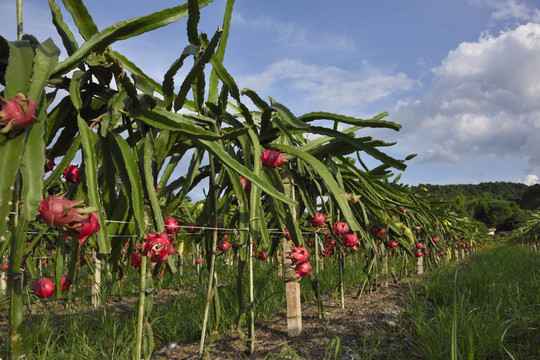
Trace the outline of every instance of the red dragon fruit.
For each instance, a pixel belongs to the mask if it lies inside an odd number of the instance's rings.
[[[228,241],[224,239],[224,240],[219,241],[217,245],[218,249],[222,251],[223,252],[227,251],[231,246],[231,245]]]
[[[378,237],[380,237],[386,233],[386,230],[384,229],[382,229],[374,225],[372,226],[371,226],[370,230],[373,236]]]
[[[178,233],[179,229],[179,224],[177,220],[173,217],[169,217],[165,219],[164,220],[164,224],[166,232],[170,235],[174,236]]]
[[[41,278],[41,279],[34,283],[33,291],[36,296],[43,298],[47,298],[52,296],[55,292],[55,286],[52,280],[48,278]]]
[[[347,223],[345,222],[336,222],[335,224],[334,222],[333,228],[334,232],[339,236],[343,236],[345,234],[349,231],[349,227]]]
[[[320,228],[325,226],[326,218],[326,217],[323,213],[319,212],[316,212],[315,216],[312,220],[311,223],[313,227]]]
[[[71,284],[71,283],[70,279],[67,276],[63,275],[62,274],[61,281],[61,290],[63,291],[67,291],[69,288]]]
[[[342,236],[343,247],[353,247],[357,246],[359,242],[357,237],[356,233],[347,233]]]
[[[264,261],[266,261],[268,257],[267,253],[264,251],[260,251],[262,252],[259,252],[256,256],[259,260]]]
[[[261,159],[262,163],[265,168],[275,168],[279,167],[279,165],[287,161],[286,157],[281,153],[279,151],[273,150],[265,150],[261,155]]]
[[[311,266],[309,262],[305,261],[305,262],[297,264],[295,268],[295,277],[297,277],[301,278],[307,276],[311,271]]]
[[[163,261],[171,254],[175,253],[170,240],[166,232],[158,233],[157,232],[153,234],[147,233],[146,241],[143,245],[143,255],[150,257],[152,262],[156,262]]]
[[[43,199],[40,204],[39,209],[42,220],[50,226],[62,226],[82,221],[84,220],[83,214],[81,214],[82,206],[84,205],[82,200],[75,201],[71,201],[59,195],[52,195]]]
[[[307,261],[309,256],[309,254],[307,250],[301,245],[297,246],[299,247],[292,246],[291,251],[287,253],[289,257],[294,264],[300,264]]]
[[[78,165],[69,165],[64,171],[63,175],[67,182],[69,183],[78,184],[82,179],[83,174],[82,173]]]
[[[100,228],[100,225],[98,220],[97,213],[91,213],[83,214],[83,218],[82,220],[68,225],[68,229],[64,235],[66,237],[72,237],[78,240],[81,245],[86,239],[90,236],[98,232]]]
[[[0,97],[0,103],[2,104],[2,108],[0,112],[0,133],[6,133],[12,130],[21,129],[31,124],[36,122],[35,114],[36,106],[35,102],[26,98],[23,94],[19,92],[12,98],[6,101],[6,100]]]

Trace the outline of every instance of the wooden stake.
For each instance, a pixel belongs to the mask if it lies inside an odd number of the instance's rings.
[[[91,303],[93,308],[97,308],[101,306],[101,284],[102,286],[101,277],[101,260],[97,258],[96,250],[92,250],[92,257],[94,264],[95,268],[94,273],[94,281],[91,288]]]
[[[7,273],[8,272],[4,271],[3,264],[7,262],[5,256],[2,256],[0,259],[1,259],[0,264],[0,296],[5,296],[6,294],[7,287],[7,283],[5,279]],[[41,261],[40,263],[40,278],[41,276]]]
[[[417,274],[422,275],[424,271],[423,266],[423,256],[419,256],[421,257],[417,257]]]
[[[289,337],[295,337],[301,334],[302,330],[302,323],[300,289],[300,283],[296,281],[290,281],[285,283],[286,298],[287,310],[287,333]]]
[[[183,280],[184,262],[184,256],[181,254],[179,254],[179,262],[178,271],[178,275],[180,279],[180,283],[183,284]]]
[[[137,315],[136,338],[136,344],[134,349],[133,360],[137,360],[141,359],[142,343],[143,336],[144,314],[144,308],[146,293],[146,269],[147,257],[143,256],[141,260],[140,270],[139,287],[139,300],[137,308]]]
[[[338,259],[339,261],[339,280],[340,300],[340,305],[341,309],[345,309],[345,305],[344,300],[345,302],[344,281],[344,257],[343,250],[344,249],[340,248],[338,253],[339,257]]]
[[[382,275],[383,281],[382,286],[384,287],[388,287],[388,254],[385,249],[385,252],[383,258]],[[380,245],[383,246],[385,245]]]
[[[313,284],[317,301],[318,313],[318,318],[321,319],[324,317],[323,305],[320,292],[319,275],[320,264],[319,253],[319,238],[317,233],[315,233],[314,241],[315,245],[315,275],[313,280],[312,278],[312,284]]]
[[[283,274],[285,283],[287,314],[287,333],[289,337],[294,337],[300,335],[302,331],[301,298],[300,300],[300,285],[298,281],[294,281],[293,278],[295,271],[292,266],[292,262],[286,254],[291,251],[291,242],[284,238],[283,241]],[[289,172],[286,172],[283,179],[284,181],[285,194],[294,200],[295,199],[294,186],[294,182]],[[295,219],[296,217],[296,208],[292,208],[291,216]]]
[[[249,299],[250,303],[249,320],[250,324],[249,326],[250,348],[250,354],[253,354],[255,351],[256,340],[255,327],[255,312],[254,287],[253,259],[253,240],[250,233],[248,251],[249,256],[248,257],[249,284]]]
[[[4,296],[6,295],[7,283],[5,280],[6,272],[2,271],[0,271],[0,296]]]

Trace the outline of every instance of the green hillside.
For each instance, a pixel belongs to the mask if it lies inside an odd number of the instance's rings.
[[[530,218],[532,210],[540,208],[540,184],[529,186],[521,183],[501,182],[488,182],[477,184],[436,185],[428,184],[422,184],[411,187],[412,191],[429,197],[434,201],[441,201],[445,207],[461,216],[468,216],[480,221],[490,227],[495,228],[499,231],[506,231],[518,228],[526,219]]]

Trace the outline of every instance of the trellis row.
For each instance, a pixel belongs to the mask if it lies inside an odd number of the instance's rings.
[[[199,227],[200,231],[213,231],[212,239],[206,239],[207,254],[215,259],[216,231],[233,231],[240,234],[252,284],[252,230],[279,240],[282,230],[272,230],[265,234],[261,219],[269,219],[273,227],[288,226],[293,235],[292,242],[282,241],[283,263],[287,263],[287,246],[303,241],[300,229],[296,199],[301,199],[311,215],[321,208],[331,208],[333,214],[340,213],[353,229],[365,235],[367,222],[392,225],[394,234],[399,237],[399,222],[407,229],[406,219],[390,219],[385,212],[389,204],[413,205],[423,209],[414,220],[435,227],[439,219],[429,205],[385,183],[393,176],[390,169],[405,170],[409,158],[397,160],[380,150],[386,143],[358,134],[362,129],[376,128],[398,131],[401,125],[384,119],[386,112],[367,120],[322,112],[308,113],[297,117],[285,106],[270,99],[269,104],[250,89],[240,90],[223,64],[234,0],[228,0],[222,26],[211,36],[199,32],[200,9],[212,0],[193,0],[166,10],[117,23],[100,31],[81,0],[63,0],[64,8],[68,11],[84,42],[80,44],[63,20],[62,11],[50,0],[51,13],[69,56],[59,61],[60,50],[50,39],[36,45],[26,41],[10,42],[3,97],[12,98],[21,91],[37,105],[35,123],[8,138],[0,134],[2,153],[13,155],[0,157],[0,168],[7,170],[0,179],[0,197],[14,199],[14,206],[0,200],[0,218],[24,203],[24,217],[15,212],[12,223],[0,222],[0,236],[10,240],[10,312],[8,356],[15,358],[23,356],[23,342],[19,330],[23,319],[19,262],[25,253],[26,226],[37,218],[37,205],[53,185],[60,185],[72,198],[80,195],[98,219],[99,230],[94,238],[98,245],[92,252],[96,264],[95,277],[100,278],[100,264],[96,251],[106,258],[111,251],[111,238],[142,238],[152,222],[159,233],[164,232],[163,215],[175,213],[196,182],[209,178],[204,171],[201,179],[198,174],[203,156],[215,159],[220,174],[214,172],[214,160],[210,161],[210,180],[230,195],[227,211],[239,213],[238,229]],[[187,37],[181,57],[170,66],[161,83],[149,78],[133,62],[112,50],[112,44],[157,29],[187,16]],[[152,337],[151,316],[151,295],[145,295],[153,280],[149,257],[143,257],[139,275],[140,287],[134,358],[150,357],[152,344],[142,345],[142,339]],[[161,194],[182,157],[192,149],[194,154],[183,182],[170,187],[166,209],[159,201],[156,184],[161,186]],[[135,219],[135,235],[108,234],[105,216]],[[348,160],[356,156],[360,163],[360,151],[382,163],[373,176],[362,163],[365,172]],[[201,202],[202,210],[217,221],[219,209],[217,187],[211,185],[211,200]],[[77,169],[86,182],[84,191],[65,176],[63,183],[61,172],[65,168]],[[45,154],[61,158],[61,164],[44,180]],[[66,83],[70,84],[65,97],[50,107],[47,99]],[[194,63],[177,92],[179,69],[187,58]],[[299,283],[287,280],[288,292],[298,308]],[[301,313],[295,310],[290,314],[296,324],[291,334],[301,332]],[[83,156],[84,169],[68,164],[80,150]],[[242,101],[244,95],[259,109],[252,113]],[[369,244],[372,258],[379,256],[377,245]],[[250,314],[254,314],[253,290],[250,285]],[[333,128],[318,127],[319,121],[334,122]],[[254,185],[250,196],[246,196],[248,179]],[[360,194],[370,201],[358,205]],[[291,179],[298,179],[296,195]],[[92,298],[98,300],[100,291],[97,287]],[[256,335],[251,331],[251,353]],[[309,184],[316,184],[317,189],[307,190]],[[207,291],[211,295],[212,273]],[[341,271],[343,253],[339,251]],[[254,315],[249,318],[252,330]],[[315,141],[307,139],[313,133]],[[325,203],[319,207],[318,198]]]

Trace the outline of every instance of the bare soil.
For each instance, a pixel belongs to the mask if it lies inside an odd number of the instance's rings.
[[[356,352],[372,359],[386,359],[394,353],[403,354],[404,344],[414,353],[413,347],[407,344],[408,331],[400,327],[398,320],[403,308],[408,285],[406,281],[380,288],[370,294],[362,294],[360,298],[355,297],[358,288],[354,287],[345,293],[345,309],[340,308],[339,294],[331,293],[323,296],[324,317],[319,318],[315,299],[303,303],[302,310],[303,331],[298,337],[287,337],[287,326],[285,309],[280,310],[271,319],[260,319],[256,321],[256,349],[253,355],[249,353],[249,342],[244,334],[239,334],[233,330],[218,336],[205,346],[205,359],[326,359],[330,343],[337,335],[342,351],[340,358],[351,359],[351,353]],[[25,316],[38,316],[46,312],[58,314],[57,320],[81,311],[90,313],[103,310],[92,310],[89,299],[78,301],[54,301],[38,302],[24,308]],[[175,359],[198,359],[199,343],[185,344],[171,343],[162,349],[155,351],[152,359],[156,360]],[[120,318],[132,312],[137,301],[137,296],[127,295],[120,300],[112,296],[107,298],[106,311]],[[173,300],[180,289],[169,289],[156,294],[154,300],[154,308],[165,306]],[[0,331],[7,332],[7,307],[0,310]],[[333,347],[332,354],[336,351]]]
[[[341,346],[345,350],[340,357],[350,359],[353,351],[361,354],[368,349],[370,358],[387,358],[392,350],[402,353],[407,331],[399,327],[398,320],[404,304],[404,297],[408,287],[407,283],[402,282],[381,288],[371,294],[364,294],[359,298],[355,298],[356,288],[347,292],[345,298],[345,309],[342,309],[334,294],[324,296],[324,318],[319,318],[315,300],[305,303],[302,310],[303,331],[299,336],[292,338],[287,337],[285,310],[281,310],[273,318],[256,321],[256,351],[249,355],[249,342],[241,340],[240,336],[233,330],[220,336],[212,343],[206,345],[205,358],[210,359],[298,359],[326,359],[329,345],[334,336],[338,336]],[[154,353],[153,360],[176,359],[196,359],[198,355],[199,343],[184,345],[174,343]],[[400,337],[399,349],[392,348],[398,346],[394,343],[396,336]],[[375,342],[376,350],[366,344]]]

